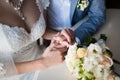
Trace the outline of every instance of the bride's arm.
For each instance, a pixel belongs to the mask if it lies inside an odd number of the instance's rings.
[[[1,78],[4,78],[17,75],[19,74],[35,71],[40,70],[40,71],[49,67],[56,65],[60,63],[64,60],[64,52],[66,52],[67,48],[65,47],[60,49],[56,49],[55,46],[59,44],[56,44],[56,42],[52,41],[51,45],[48,47],[47,47],[42,56],[38,59],[31,61],[21,62],[15,63],[15,61],[13,59],[11,54],[6,53],[2,54],[4,53],[0,53],[0,79],[1,80]]]
[[[25,62],[21,62],[15,63],[17,70],[19,74],[30,72],[40,70],[40,71],[48,67],[44,64],[44,60],[45,59],[41,58],[40,59],[32,61]]]
[[[19,74],[23,73],[27,73],[28,72],[40,70],[40,71],[47,68],[51,66],[53,66],[62,62],[63,62],[64,58],[64,54],[67,50],[67,48],[65,47],[58,49],[53,48],[58,45],[56,42],[57,41],[52,41],[49,47],[47,48],[46,49],[42,56],[42,57],[39,58],[39,59],[31,61],[25,62],[23,62],[15,63],[16,67],[18,71],[18,73],[21,73]]]

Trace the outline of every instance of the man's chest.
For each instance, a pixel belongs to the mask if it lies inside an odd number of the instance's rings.
[[[57,7],[55,8],[61,7],[70,6],[71,4],[71,0],[51,0],[50,5],[52,5],[52,7]]]

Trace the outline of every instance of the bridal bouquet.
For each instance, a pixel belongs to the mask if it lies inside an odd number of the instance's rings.
[[[101,35],[101,38],[98,40],[93,39],[95,38],[91,38],[89,37],[86,42],[80,45],[79,46],[76,42],[74,45],[70,46],[66,56],[65,59],[66,64],[69,70],[72,74],[77,80],[120,80],[120,78],[116,77],[115,76],[112,71],[111,68],[113,64],[113,61],[111,57],[111,52],[107,46],[106,47],[105,42],[106,38],[105,35]]]

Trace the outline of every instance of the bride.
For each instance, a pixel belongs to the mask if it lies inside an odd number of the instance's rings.
[[[51,42],[50,47],[49,45],[43,53],[44,48],[42,45],[40,46],[37,45],[37,40],[42,37],[45,31],[45,27],[46,27],[44,18],[45,14],[43,14],[45,9],[49,6],[49,1],[47,0],[0,0],[0,43],[0,80],[36,80],[37,76],[39,72],[40,71],[46,68],[57,64],[62,62],[63,60],[63,54],[67,49],[66,47],[59,49],[54,49],[55,46],[58,45],[54,40]],[[40,40],[42,44],[42,39],[40,39]]]

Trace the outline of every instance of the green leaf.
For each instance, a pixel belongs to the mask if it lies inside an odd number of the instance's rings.
[[[89,36],[86,37],[82,45],[89,46],[89,44],[94,43],[97,41],[96,39],[89,35]]]
[[[105,42],[107,39],[107,38],[105,34],[101,34],[100,37],[101,40],[102,38]]]

